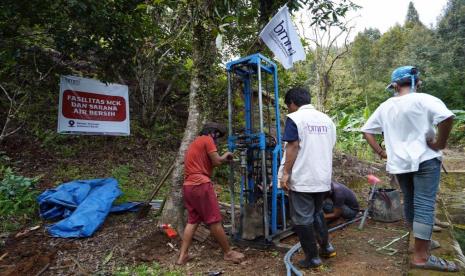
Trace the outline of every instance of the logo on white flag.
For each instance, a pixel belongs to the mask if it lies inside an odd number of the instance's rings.
[[[286,30],[284,26],[284,20],[281,20],[273,29],[273,31],[269,33],[270,38],[274,40],[276,44],[280,47],[282,51],[286,56],[287,57],[292,56],[292,55],[297,52],[292,48],[292,44],[289,38],[288,32]]]
[[[286,70],[292,67],[294,62],[305,59],[305,52],[299,38],[289,14],[288,7],[284,5],[265,27],[260,34],[260,37],[263,41],[274,54]]]

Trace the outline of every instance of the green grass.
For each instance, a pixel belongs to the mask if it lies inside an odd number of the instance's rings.
[[[465,230],[460,229],[456,227],[454,227],[454,236],[457,240],[463,252],[464,250],[465,252]]]
[[[29,178],[15,174],[12,168],[0,166],[0,231],[13,231],[18,229],[25,224],[30,223],[38,219],[36,198],[39,192],[35,190],[35,185],[38,181],[40,177],[33,178]]]
[[[142,264],[135,266],[126,266],[118,268],[113,274],[119,276],[147,276],[151,275],[170,276],[181,276],[186,274],[179,269],[177,270],[167,270],[162,268],[158,263],[154,262],[151,264]]]
[[[55,181],[55,186],[69,181],[99,178],[108,177],[112,177],[118,180],[119,186],[123,193],[116,201],[116,204],[129,201],[140,201],[145,200],[157,181],[157,177],[150,175],[143,171],[137,169],[135,166],[128,163],[120,165],[106,164],[100,167],[96,168],[89,165],[68,165],[64,164],[60,166],[54,171],[53,178]],[[162,198],[164,194],[166,194],[169,188],[169,181],[167,182],[157,197],[158,198]],[[108,168],[108,170],[102,169],[103,168]]]
[[[131,201],[141,201],[146,200],[155,185],[158,181],[158,179],[141,171],[137,171],[132,165],[127,164],[118,166],[111,170],[111,176],[118,180],[119,186],[123,193],[123,195],[119,197],[116,203]],[[160,194],[156,197],[160,198]],[[164,184],[167,186],[167,183]]]

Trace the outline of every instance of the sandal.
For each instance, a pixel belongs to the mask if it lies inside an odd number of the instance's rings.
[[[411,264],[412,268],[414,268],[432,270],[447,272],[457,272],[460,270],[459,269],[455,263],[450,261],[445,260],[432,255],[430,255],[430,256],[426,262],[427,263],[421,264]]]

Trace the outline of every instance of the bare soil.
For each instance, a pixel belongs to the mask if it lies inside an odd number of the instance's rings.
[[[156,221],[152,219],[133,221],[134,214],[110,215],[104,225],[93,237],[85,239],[62,239],[49,237],[43,227],[18,238],[9,237],[4,247],[0,252],[0,256],[7,254],[0,262],[0,275],[34,275],[46,268],[42,275],[112,274],[119,268],[128,265],[157,262],[167,270],[180,270],[187,274],[194,274],[220,271],[227,275],[285,275],[283,259],[284,253],[274,250],[261,250],[250,248],[239,248],[246,256],[246,260],[240,264],[233,264],[223,261],[221,252],[217,245],[209,239],[202,243],[195,241],[190,252],[196,257],[184,267],[174,266],[181,240],[171,240],[156,228]],[[361,232],[354,225],[332,233],[331,238],[337,250],[337,257],[325,261],[325,266],[318,271],[308,270],[302,271],[308,275],[316,274],[323,275],[375,275],[400,275],[403,268],[407,246],[407,237],[391,246],[399,252],[390,257],[386,251],[376,251],[377,247],[384,245],[405,233],[400,222],[388,224],[370,221]],[[283,242],[290,244],[297,243],[297,238],[293,236]],[[293,259],[294,262],[304,256],[299,252]]]
[[[187,275],[211,272],[221,272],[225,275],[284,275],[286,271],[283,259],[284,253],[274,249],[262,250],[251,248],[237,248],[246,254],[246,260],[240,264],[232,264],[224,261],[221,251],[215,242],[209,239],[202,243],[195,241],[191,249],[194,259],[184,267],[174,265],[180,245],[180,239],[171,240],[156,228],[157,221],[154,216],[134,222],[134,214],[112,214],[106,220],[103,226],[92,237],[84,239],[64,239],[49,237],[44,225],[37,230],[31,231],[20,237],[15,237],[16,233],[10,233],[0,248],[0,275],[70,275],[95,274],[106,275],[113,274],[123,267],[156,262],[165,270],[177,270]],[[122,148],[117,145],[117,141],[106,140],[102,142],[107,147],[96,151],[96,145],[90,144],[88,150],[81,150],[72,158],[54,154],[41,147],[34,147],[33,143],[12,142],[6,147],[8,156],[15,160],[22,160],[12,165],[20,169],[21,174],[28,176],[44,175],[40,184],[41,190],[72,179],[62,179],[53,174],[60,167],[70,167],[90,163],[95,165],[89,175],[100,177],[97,173],[108,172],[110,166],[117,164],[124,164],[130,159],[133,166],[151,175],[157,175],[164,160],[150,144],[133,142]],[[392,256],[376,250],[374,245],[383,246],[403,233],[401,222],[390,224],[368,221],[363,231],[358,231],[354,225],[331,234],[332,239],[338,253],[337,257],[325,261],[325,266],[318,271],[304,270],[305,275],[375,275],[398,275],[402,272],[407,239],[395,243],[392,247],[399,252]],[[375,173],[388,181],[382,163],[365,163],[346,155],[336,154],[334,162],[334,173],[335,179],[344,183],[365,183],[364,176],[370,173]],[[368,190],[363,185],[354,187],[363,207]],[[297,242],[297,237],[290,237],[284,243],[293,244]],[[302,253],[297,253],[293,260],[300,259]],[[177,145],[171,145],[173,152]]]

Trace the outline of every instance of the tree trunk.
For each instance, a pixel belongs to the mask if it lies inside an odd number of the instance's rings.
[[[189,145],[195,138],[199,131],[199,122],[202,120],[197,101],[199,90],[199,81],[198,77],[194,75],[191,79],[190,85],[189,102],[189,113],[187,122],[182,141],[176,157],[174,169],[172,175],[172,183],[170,195],[165,203],[161,219],[162,223],[166,223],[174,225],[178,227],[178,230],[183,228],[184,224],[184,211],[182,193],[182,188],[184,173],[184,159],[185,153]]]
[[[215,70],[217,54],[214,42],[215,38],[213,35],[211,23],[208,19],[211,15],[213,11],[213,1],[198,1],[202,4],[196,3],[191,3],[190,8],[196,9],[196,13],[191,13],[199,18],[195,18],[192,29],[193,39],[192,47],[193,69],[190,82],[189,105],[189,112],[188,119],[181,144],[176,158],[174,171],[172,177],[171,191],[164,207],[161,219],[161,223],[169,223],[176,227],[180,233],[184,227],[185,223],[184,209],[182,195],[182,189],[184,174],[184,168],[183,164],[185,153],[189,145],[199,133],[200,126],[205,122],[205,118],[208,116],[209,106],[208,99],[211,94],[213,79],[215,75]]]
[[[323,77],[323,84],[322,99],[322,103],[321,101],[322,107],[322,109],[323,111],[326,106],[326,104],[329,92],[330,89],[332,84],[331,83],[329,72],[327,73],[325,73]]]
[[[149,64],[144,64],[147,66],[139,65],[136,73],[137,79],[141,96],[141,118],[142,126],[147,127],[151,126],[150,116],[152,115],[155,98],[155,84],[156,80],[155,73]]]

